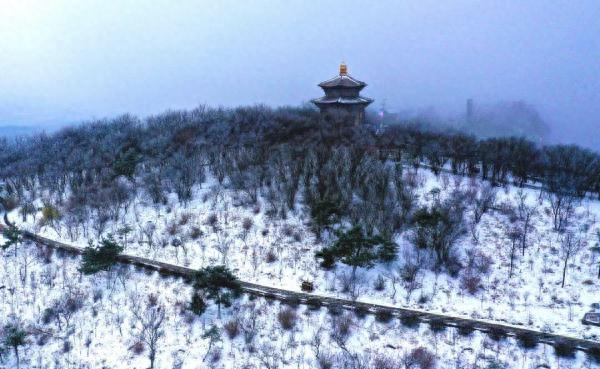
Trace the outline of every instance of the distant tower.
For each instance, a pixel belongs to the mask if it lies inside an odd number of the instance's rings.
[[[471,123],[473,118],[474,103],[472,98],[468,98],[470,99],[467,99],[466,110],[466,117],[467,123]]]
[[[312,100],[313,103],[319,107],[322,115],[333,114],[344,112],[351,115],[354,125],[359,125],[363,123],[365,118],[365,108],[375,100],[360,96],[360,92],[367,84],[352,77],[347,73],[347,68],[346,64],[342,63],[339,70],[339,75],[321,83],[318,85],[325,91],[325,96]]]

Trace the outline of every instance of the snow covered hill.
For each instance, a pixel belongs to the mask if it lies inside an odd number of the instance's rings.
[[[359,269],[357,283],[350,281],[350,268],[341,263],[332,271],[320,267],[315,255],[333,236],[317,241],[309,226],[310,220],[299,198],[294,211],[288,213],[286,219],[273,218],[264,212],[266,199],[260,197],[256,205],[245,206],[243,193],[218,185],[215,179],[209,176],[206,182],[194,188],[192,200],[183,206],[173,193],[164,206],[151,205],[143,196],[138,196],[127,205],[119,222],[106,222],[101,234],[120,234],[128,253],[196,268],[209,265],[224,264],[231,268],[240,279],[299,291],[302,281],[311,281],[319,293],[398,306],[414,307],[464,316],[505,322],[541,330],[600,340],[600,328],[581,324],[581,318],[600,297],[600,281],[597,277],[600,258],[598,243],[600,206],[596,200],[585,200],[576,206],[569,220],[583,243],[581,250],[568,259],[565,286],[561,286],[564,258],[560,248],[565,235],[553,231],[553,215],[550,202],[537,191],[509,186],[498,190],[494,208],[484,213],[479,222],[471,224],[468,231],[459,237],[456,248],[463,268],[454,275],[431,267],[410,241],[408,232],[396,236],[399,249],[397,261],[382,263],[371,269]],[[434,175],[427,169],[405,172],[414,181],[418,202],[423,205],[448,196],[455,190],[482,192],[485,185],[477,180],[448,174]],[[54,239],[72,242],[83,247],[98,239],[97,225],[90,223],[87,227],[69,226],[67,218],[46,225],[40,221],[42,214],[30,215],[23,222],[17,208],[10,216],[21,227]],[[511,241],[512,226],[520,222],[518,211],[525,206],[532,212],[524,247]],[[513,257],[514,270],[510,273],[511,253]],[[43,207],[42,201],[38,201],[40,212]],[[472,213],[477,210],[472,206],[468,211]]]

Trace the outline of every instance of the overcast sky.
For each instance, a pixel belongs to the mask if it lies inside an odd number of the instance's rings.
[[[262,103],[273,105],[300,104],[322,93],[315,84],[336,74],[340,61],[346,61],[350,74],[369,83],[363,94],[375,98],[377,108],[384,98],[389,108],[401,110],[433,106],[443,111],[461,111],[470,96],[477,102],[525,100],[535,105],[552,127],[556,137],[566,142],[574,141],[600,148],[598,133],[600,126],[600,0],[503,0],[461,1],[419,0],[385,1],[317,0],[245,1],[236,0],[202,1],[172,0],[132,1],[0,0],[0,124],[30,124],[68,122],[131,112],[143,116],[168,109],[189,108],[202,103],[229,106]]]

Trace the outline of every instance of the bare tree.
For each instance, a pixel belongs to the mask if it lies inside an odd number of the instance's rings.
[[[163,325],[165,317],[165,306],[158,302],[157,296],[150,294],[145,302],[141,304],[139,296],[132,296],[131,300],[132,306],[132,311],[137,331],[137,336],[139,340],[148,346],[149,351],[150,369],[153,369],[159,342],[164,335],[164,330]]]
[[[574,212],[574,208],[576,204],[576,197],[570,194],[563,192],[555,192],[553,193],[549,193],[548,196],[552,212],[553,218],[553,226],[555,231],[561,232],[567,227]]]
[[[533,218],[537,213],[537,206],[533,205],[528,205],[526,202],[527,195],[520,189],[518,193],[518,207],[517,205],[519,219],[521,224],[521,241],[520,239],[522,254],[524,256],[528,241],[527,240],[529,233],[533,230],[533,226],[532,222]]]
[[[561,287],[564,287],[568,262],[578,254],[583,248],[585,244],[581,238],[577,236],[572,232],[567,232],[562,238],[560,244],[560,248],[561,256],[564,262],[563,267],[562,280]]]
[[[509,278],[511,278],[513,273],[514,265],[514,261],[516,256],[517,246],[519,245],[519,241],[523,238],[522,234],[523,232],[521,228],[517,225],[513,226],[506,227],[506,234],[510,242],[506,244],[509,254],[510,263],[509,264]]]
[[[86,293],[75,287],[67,286],[67,292],[52,303],[50,307],[45,310],[43,319],[45,323],[49,323],[51,320],[55,320],[58,325],[59,330],[62,330],[63,324],[68,332],[73,316],[83,307],[86,297],[87,299]]]
[[[473,211],[474,223],[477,224],[479,223],[483,215],[493,208],[496,201],[496,197],[497,193],[496,189],[491,185],[486,183],[477,194],[474,199],[474,206]]]
[[[254,224],[252,219],[247,217],[243,219],[242,224],[242,231],[240,235],[241,239],[247,247],[246,240],[248,235]]]

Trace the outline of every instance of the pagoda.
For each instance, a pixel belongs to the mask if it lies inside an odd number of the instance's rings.
[[[317,85],[324,90],[326,96],[311,100],[320,110],[322,116],[341,114],[349,114],[354,125],[359,125],[363,123],[365,118],[365,108],[375,100],[360,96],[360,92],[367,84],[352,77],[347,72],[347,68],[346,64],[342,63],[339,70],[339,75]]]

